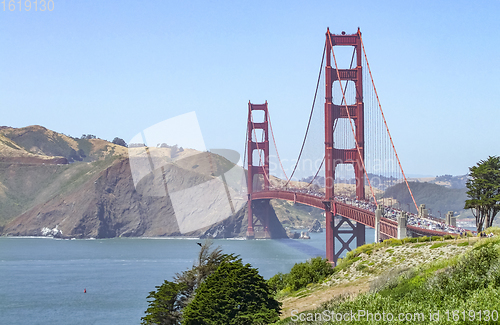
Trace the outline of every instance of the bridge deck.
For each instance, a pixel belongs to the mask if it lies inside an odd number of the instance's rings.
[[[321,209],[325,209],[325,198],[299,192],[285,191],[261,191],[252,193],[251,200],[270,199],[277,199],[290,201],[303,204]],[[337,201],[333,201],[332,210],[335,214],[345,217],[369,227],[374,228],[375,226],[375,216],[374,212]],[[382,217],[380,223],[380,233],[392,238],[397,238],[397,222],[388,218]],[[448,233],[446,232],[428,229],[409,225],[407,226],[408,230],[420,235],[431,236],[442,236]]]

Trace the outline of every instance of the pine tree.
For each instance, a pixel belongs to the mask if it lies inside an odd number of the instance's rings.
[[[492,226],[494,218],[500,210],[500,157],[496,156],[491,156],[486,160],[482,160],[474,166],[469,168],[470,172],[470,178],[465,185],[468,189],[467,194],[470,199],[466,200],[465,205],[465,209],[471,209],[476,219],[476,225],[478,233],[484,229]]]
[[[156,286],[156,291],[151,291],[148,297],[149,308],[145,311],[146,316],[141,319],[143,325],[162,324],[160,325],[181,324],[182,311],[193,299],[196,290],[205,279],[216,270],[223,261],[232,261],[236,260],[236,256],[222,253],[222,249],[218,247],[214,249],[211,248],[212,244],[211,240],[206,240],[203,245],[199,244],[201,247],[196,264],[190,269],[176,274],[172,282],[167,280],[160,286]]]
[[[223,325],[240,324],[267,324],[279,321],[280,303],[274,299],[272,292],[263,277],[259,275],[258,271],[249,264],[244,265],[240,259],[231,261],[223,261],[216,271],[206,278],[197,290],[194,298],[183,311],[183,319],[182,324],[188,325],[203,324],[219,324]]]

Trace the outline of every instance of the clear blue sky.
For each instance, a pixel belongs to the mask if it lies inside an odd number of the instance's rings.
[[[409,174],[466,174],[469,166],[490,155],[498,155],[499,87],[500,1],[192,1],[72,1],[54,0],[54,11],[4,11],[0,3],[0,125],[19,127],[36,124],[73,136],[90,133],[109,140],[117,136],[128,141],[143,129],[169,118],[192,111],[196,112],[207,148],[227,148],[243,152],[248,101],[259,103],[269,100],[274,129],[281,156],[291,159],[297,155],[308,117],[327,26],[335,33],[354,33],[360,26],[381,101],[405,171]]]

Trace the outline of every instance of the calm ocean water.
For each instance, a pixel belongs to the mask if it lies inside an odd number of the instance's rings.
[[[0,238],[0,324],[140,324],[140,319],[147,307],[146,296],[166,279],[171,280],[174,274],[191,267],[199,251],[198,240],[188,239],[150,239],[128,238],[93,240],[62,240],[39,238]],[[278,272],[288,272],[294,264],[315,256],[325,256],[325,233],[316,234],[312,233],[310,240],[214,240],[214,246],[221,246],[224,252],[239,254],[244,262],[256,267],[266,279]],[[373,242],[373,229],[367,228],[366,242]]]

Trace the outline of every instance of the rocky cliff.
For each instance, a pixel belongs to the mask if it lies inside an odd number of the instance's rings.
[[[140,188],[148,186],[150,179],[146,179],[135,188],[132,180],[129,158],[122,158],[116,160],[108,167],[68,194],[62,194],[37,205],[14,219],[5,226],[3,234],[18,236],[36,236],[51,235],[75,238],[106,238],[124,236],[145,236],[149,237],[166,236],[210,236],[218,238],[245,236],[246,226],[245,202],[233,198],[234,215],[230,209],[225,209],[228,199],[224,191],[215,196],[199,193],[194,189],[189,197],[173,203],[176,192],[163,196],[150,195],[149,189]],[[179,187],[192,188],[209,181],[205,176],[185,170],[170,164],[165,171],[167,185],[171,188]],[[192,207],[203,210],[201,218],[199,213],[191,214]],[[274,226],[282,229],[280,224]]]
[[[189,149],[173,154],[170,148],[135,148],[130,151],[101,139],[82,140],[65,136],[37,126],[22,129],[0,128],[0,229],[3,235],[20,236],[50,236],[72,238],[106,238],[124,236],[194,236],[223,238],[245,236],[246,230],[246,195],[241,191],[244,180],[244,171],[222,156],[207,152],[198,152]],[[286,237],[285,231],[273,212],[273,238]],[[154,168],[141,170],[144,166]],[[259,214],[258,208],[253,211]]]

